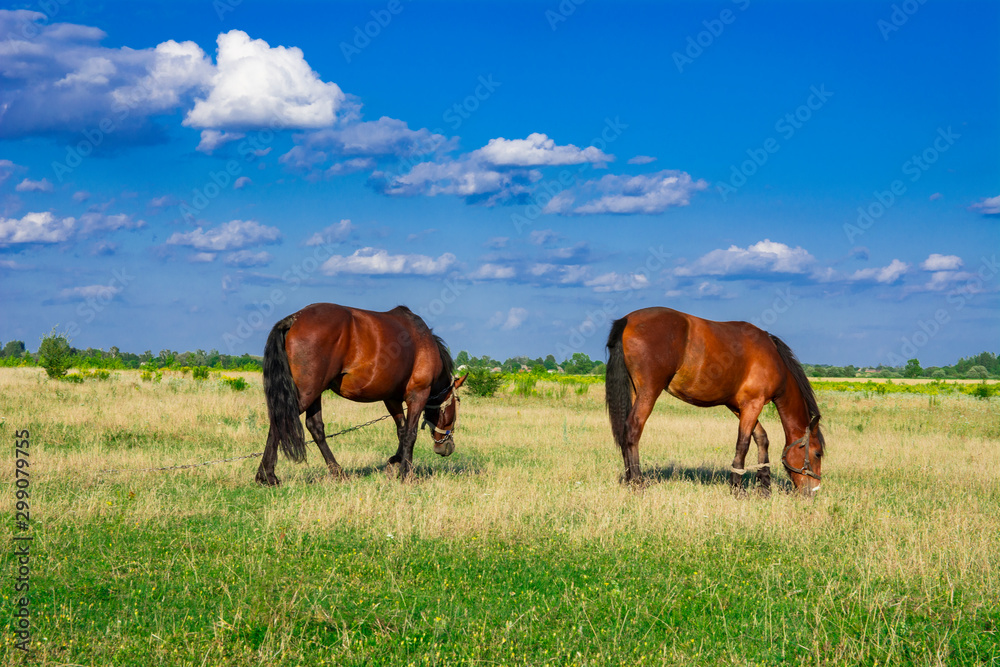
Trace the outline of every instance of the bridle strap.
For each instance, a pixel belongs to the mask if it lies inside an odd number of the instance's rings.
[[[791,443],[786,444],[782,454],[782,463],[788,471],[807,476],[820,480],[820,476],[813,471],[810,466],[810,457],[809,442],[811,429],[808,425],[805,433],[801,438]],[[793,448],[804,447],[804,462],[802,468],[797,468],[789,464],[787,457],[788,452]]]
[[[457,429],[459,417],[456,410],[456,417],[451,429],[442,429],[435,425],[433,425],[424,417],[421,429],[429,425],[432,426],[433,432],[446,436],[439,440],[432,435],[433,442],[439,445],[445,443]],[[460,398],[457,393],[453,383],[442,392],[440,392],[433,398],[436,398],[451,390],[451,393],[446,400],[437,405],[425,405],[424,409],[443,409],[455,402],[456,404],[460,403]]]

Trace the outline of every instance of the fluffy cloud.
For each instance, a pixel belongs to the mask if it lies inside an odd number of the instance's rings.
[[[58,218],[50,212],[29,213],[19,219],[0,217],[0,244],[6,245],[13,244],[36,243],[58,243],[68,241],[75,231],[76,221],[74,217]]]
[[[278,243],[282,237],[278,228],[265,226],[253,221],[233,220],[218,227],[205,230],[201,227],[189,232],[177,232],[170,236],[166,243],[170,245],[188,246],[203,251],[223,251],[240,249],[248,246]]]
[[[585,285],[593,288],[595,292],[617,292],[648,288],[650,284],[647,275],[631,273],[621,274],[614,272],[610,272],[601,275],[589,280],[585,281]]]
[[[873,281],[884,284],[890,284],[896,281],[909,270],[910,265],[898,259],[893,259],[890,264],[884,267],[876,267],[858,270],[853,273],[848,279],[852,281]]]
[[[252,180],[246,176],[240,176],[234,183],[233,188],[237,190],[242,189],[248,185],[252,184]]]
[[[436,259],[425,255],[413,254],[390,255],[386,250],[367,247],[359,250],[348,256],[333,255],[322,265],[321,270],[328,275],[336,275],[341,273],[367,275],[435,275],[442,274],[455,264],[456,258],[452,253],[444,253]]]
[[[499,138],[491,139],[486,146],[469,154],[473,160],[497,166],[529,167],[567,165],[587,163],[603,164],[614,160],[614,157],[605,153],[593,146],[581,149],[572,144],[560,146],[543,133],[532,133],[525,139],[511,139]]]
[[[239,267],[246,267],[263,266],[269,264],[273,258],[271,254],[265,251],[256,252],[248,250],[242,250],[227,254],[223,259],[226,264]]]
[[[633,165],[641,165],[648,164],[652,162],[656,161],[657,158],[650,156],[642,155],[638,155],[634,157],[629,159],[626,163]]]
[[[366,121],[350,123],[340,127],[322,129],[296,136],[296,141],[303,147],[311,151],[324,151],[335,155],[352,156],[405,156],[426,154],[454,148],[454,141],[425,129],[411,130],[404,121],[384,116],[375,121]]]
[[[36,243],[59,243],[104,232],[113,232],[125,229],[137,229],[146,225],[143,220],[136,220],[125,214],[107,215],[97,212],[86,213],[78,219],[73,217],[58,217],[50,212],[32,212],[19,219],[0,217],[0,245]]]
[[[576,195],[570,191],[561,192],[546,205],[545,212],[582,215],[593,214],[658,214],[671,207],[688,205],[692,194],[708,187],[704,180],[695,180],[685,172],[673,170],[664,170],[652,174],[632,176],[620,175],[608,175],[595,181],[589,181],[580,186]],[[577,196],[591,196],[590,201],[580,205],[575,205]]]
[[[929,271],[944,271],[953,270],[963,267],[963,262],[960,257],[953,255],[944,255],[933,252],[925,261],[920,264],[921,269]]]
[[[481,280],[506,280],[514,278],[516,274],[515,268],[511,266],[493,263],[484,263],[471,274],[469,278]]]
[[[342,219],[341,221],[327,227],[323,230],[314,234],[305,243],[306,246],[315,246],[333,243],[340,243],[347,239],[353,229],[352,223],[350,219]]]
[[[502,331],[509,331],[517,329],[523,324],[527,317],[528,313],[526,309],[519,307],[513,307],[506,313],[498,311],[494,314],[487,323],[487,328],[495,328],[499,326]]]
[[[986,198],[970,206],[970,209],[979,211],[984,215],[1000,215],[1000,195],[994,197]]]
[[[4,159],[0,159],[0,184],[4,183],[13,173],[18,167],[18,166],[10,160]],[[0,117],[2,117],[1,113]]]
[[[199,143],[196,148],[197,151],[210,154],[220,146],[233,141],[241,139],[246,136],[245,133],[230,131],[229,132],[218,130],[202,130]]]
[[[91,298],[99,298],[105,300],[109,300],[121,292],[123,288],[119,286],[98,284],[64,289],[60,291],[59,296],[64,299],[76,299],[85,300]]]
[[[727,249],[717,249],[708,253],[689,265],[679,267],[674,271],[677,276],[726,275],[734,275],[764,273],[778,273],[801,274],[811,270],[817,261],[808,251],[800,247],[792,248],[785,244],[767,239],[742,249],[734,244]]]
[[[39,181],[35,181],[25,178],[16,186],[15,190],[18,192],[52,192],[54,188],[51,182],[46,178],[44,178]]]
[[[472,160],[463,158],[458,160],[439,162],[423,162],[415,165],[408,173],[393,177],[377,171],[373,175],[373,181],[384,194],[399,196],[412,196],[420,194],[431,196],[446,194],[462,196],[491,205],[529,191],[529,184],[540,179],[542,174],[532,170],[499,170]]]
[[[183,122],[187,126],[206,129],[264,127],[281,128],[317,128],[332,125],[346,97],[337,84],[323,82],[304,59],[303,52],[295,47],[272,47],[262,39],[251,40],[244,31],[232,30],[217,37],[218,50],[215,73],[208,82],[208,96],[197,101]]]

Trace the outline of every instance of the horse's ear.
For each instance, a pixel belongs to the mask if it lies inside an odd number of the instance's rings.
[[[462,385],[468,377],[468,373],[466,373],[466,374],[454,380],[454,384],[453,385],[456,389],[462,386]]]
[[[809,429],[812,430],[818,425],[821,415],[817,414],[812,417],[812,418],[809,424]]]

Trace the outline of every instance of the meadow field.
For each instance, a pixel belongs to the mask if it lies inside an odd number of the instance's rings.
[[[249,386],[238,392],[212,374],[206,381],[169,371],[156,383],[130,371],[77,383],[48,380],[41,368],[0,369],[0,427],[6,447],[0,459],[0,501],[9,529],[3,556],[3,602],[7,620],[15,607],[14,578],[15,431],[30,430],[30,492],[32,665],[718,665],[831,664],[1000,665],[1000,397],[819,391],[827,444],[822,491],[813,499],[793,495],[785,471],[775,469],[775,492],[767,499],[753,492],[734,498],[725,482],[736,438],[736,420],[726,409],[694,409],[664,394],[647,426],[639,451],[649,483],[638,491],[620,484],[621,459],[610,437],[600,383],[570,388],[543,381],[530,392],[507,388],[491,399],[464,395],[455,453],[447,459],[433,455],[426,431],[417,440],[414,478],[402,485],[384,463],[395,450],[395,430],[388,420],[338,438],[330,446],[350,477],[330,480],[313,445],[303,466],[278,459],[279,488],[255,485],[256,458],[184,470],[139,473],[132,470],[261,452],[268,426],[259,373],[239,374]],[[324,412],[328,433],[384,414],[381,404],[354,404],[326,394]],[[777,462],[784,441],[772,406],[762,416]],[[10,626],[0,649],[1,664],[21,662]]]

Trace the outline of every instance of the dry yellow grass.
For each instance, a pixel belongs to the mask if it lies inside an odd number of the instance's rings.
[[[117,518],[125,528],[171,530],[185,517],[238,518],[251,511],[255,531],[300,540],[348,528],[365,540],[472,541],[531,541],[557,538],[580,548],[627,548],[634,540],[684,544],[708,552],[721,541],[754,540],[783,546],[802,562],[774,563],[775,572],[821,561],[844,573],[819,596],[831,609],[850,596],[880,597],[879,581],[903,580],[930,605],[939,604],[943,584],[983,595],[1000,589],[1000,442],[1000,402],[959,396],[820,394],[828,448],[821,493],[813,500],[792,495],[786,473],[776,467],[773,497],[733,497],[724,481],[736,438],[736,420],[727,410],[696,409],[663,395],[647,425],[639,453],[651,484],[639,492],[619,484],[622,461],[612,442],[603,405],[603,386],[557,398],[502,395],[489,399],[465,396],[455,455],[445,459],[433,455],[425,432],[417,439],[415,479],[403,485],[383,466],[395,449],[394,427],[387,421],[331,441],[332,450],[351,476],[345,481],[330,480],[313,445],[307,465],[294,465],[280,458],[276,472],[285,484],[279,493],[253,485],[257,458],[181,471],[106,473],[104,469],[132,469],[197,462],[261,451],[268,426],[259,374],[241,373],[251,388],[236,393],[213,377],[204,382],[168,372],[160,383],[140,381],[137,373],[119,371],[108,380],[71,384],[49,381],[37,368],[0,370],[4,433],[10,443],[15,429],[31,429],[33,517],[49,529]],[[328,433],[382,415],[382,404],[357,404],[326,394],[323,405]],[[12,512],[13,447],[0,458],[1,509]],[[772,438],[772,461],[779,459],[783,436],[772,410],[761,419]],[[972,604],[995,606],[995,595]],[[753,446],[747,462],[756,462]]]

